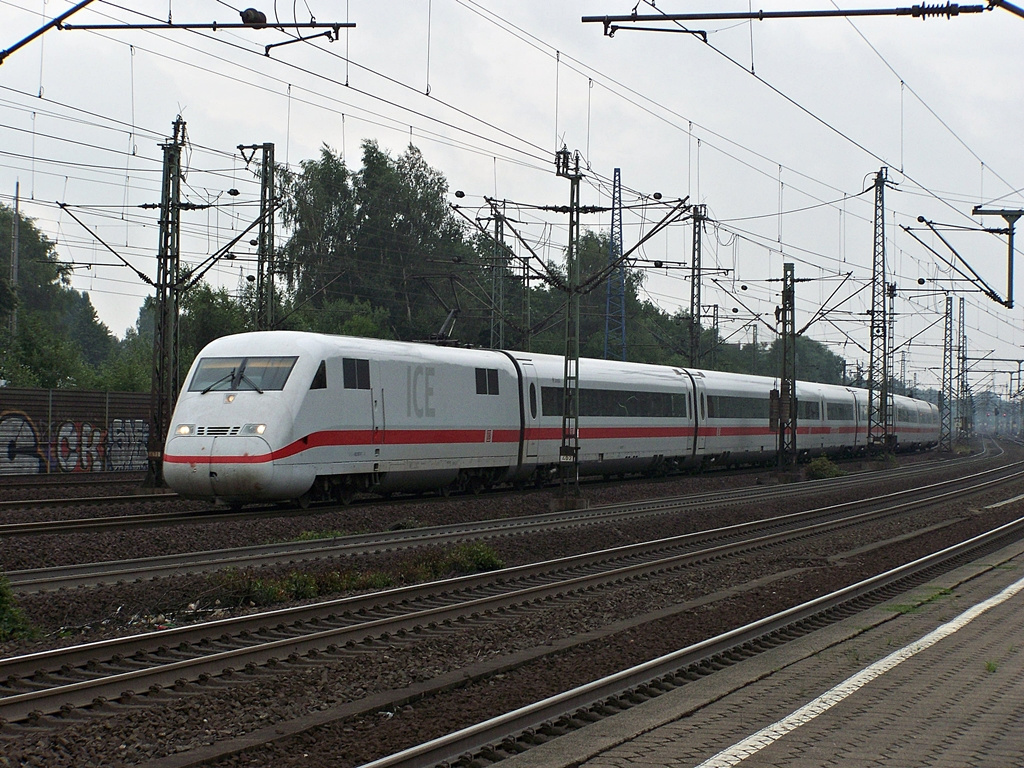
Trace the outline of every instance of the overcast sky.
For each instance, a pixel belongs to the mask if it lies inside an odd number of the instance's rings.
[[[806,331],[854,363],[867,364],[874,177],[884,165],[892,184],[885,191],[888,279],[897,284],[897,376],[906,350],[907,379],[937,387],[941,363],[943,290],[965,297],[969,356],[1019,360],[1024,339],[1021,308],[1007,310],[966,283],[943,262],[956,257],[932,232],[917,233],[937,254],[903,231],[921,217],[959,227],[1006,226],[1001,217],[971,217],[972,207],[1024,209],[1024,97],[1024,19],[1000,9],[950,19],[897,17],[694,23],[708,38],[623,28],[610,38],[581,16],[628,15],[635,6],[624,0],[416,0],[316,0],[258,5],[271,20],[355,23],[339,36],[264,49],[289,37],[277,30],[53,30],[6,58],[0,69],[0,201],[11,205],[19,182],[22,208],[58,245],[61,258],[75,264],[74,286],[89,293],[102,321],[122,337],[150,288],[55,203],[60,201],[141,273],[155,276],[158,226],[155,211],[137,207],[159,201],[161,149],[178,114],[187,122],[187,200],[214,207],[184,214],[183,261],[197,264],[245,227],[258,211],[259,183],[235,146],[274,142],[277,160],[296,167],[328,144],[358,168],[362,140],[373,139],[396,156],[412,142],[445,177],[471,215],[486,215],[484,195],[504,199],[521,232],[545,258],[561,259],[567,217],[535,211],[529,206],[568,204],[569,184],[554,174],[554,152],[563,145],[583,157],[582,204],[608,205],[614,168],[622,169],[626,247],[664,215],[668,200],[685,198],[708,207],[703,304],[719,306],[720,332],[734,341],[748,341],[757,314],[773,325],[783,262],[795,263],[799,328],[824,305],[837,308]],[[68,23],[237,23],[240,5],[213,0],[139,0],[129,10],[97,0]],[[670,311],[689,306],[689,274],[691,225],[682,222],[638,251],[643,268],[660,258],[674,268],[647,269],[646,297]],[[1006,237],[967,230],[943,234],[978,275],[1003,299],[1008,295]],[[638,13],[887,7],[875,1],[791,0],[787,2],[660,0],[656,9],[641,2]],[[9,47],[73,4],[59,0],[0,0],[0,49]],[[1016,363],[973,362],[972,385],[1005,392]],[[252,268],[247,247],[209,273],[212,282],[234,290]],[[584,216],[583,226],[607,231],[609,213]],[[1021,263],[1015,299],[1024,304]]]

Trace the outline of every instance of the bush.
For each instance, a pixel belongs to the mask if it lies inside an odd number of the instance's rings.
[[[814,459],[807,466],[806,477],[811,480],[825,479],[839,477],[847,474],[827,457],[822,456]]]

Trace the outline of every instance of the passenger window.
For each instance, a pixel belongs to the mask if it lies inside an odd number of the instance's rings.
[[[366,359],[343,358],[343,383],[345,389],[370,389],[369,361]]]
[[[311,390],[318,389],[327,389],[327,378],[325,361],[321,361],[315,375],[310,387]]]
[[[535,384],[531,383],[529,390],[530,404],[531,418],[537,418],[537,401],[536,388]]]
[[[475,368],[476,388],[477,394],[488,395],[499,395],[498,373],[497,369],[489,369]]]

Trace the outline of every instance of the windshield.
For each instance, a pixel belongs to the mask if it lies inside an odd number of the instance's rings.
[[[255,391],[282,390],[298,357],[233,357],[201,358],[189,386],[189,391],[240,391],[251,390]]]

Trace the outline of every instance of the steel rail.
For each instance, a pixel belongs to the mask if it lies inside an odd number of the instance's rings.
[[[641,688],[657,685],[658,681],[674,677],[687,668],[748,645],[763,637],[781,632],[792,625],[835,610],[846,604],[940,566],[945,562],[958,559],[973,551],[989,548],[1002,541],[1018,539],[1024,534],[1024,517],[996,529],[845,588],[680,650],[425,743],[364,764],[361,768],[425,768],[468,758],[474,754],[566,718],[584,714],[588,710]]]
[[[871,521],[884,516],[904,513],[909,506],[931,505],[960,494],[971,493],[1024,476],[1024,471],[1008,477],[986,478],[968,489],[946,490],[928,499],[914,499],[846,517],[840,517],[788,530],[779,529],[702,549],[664,556],[671,540],[662,540],[453,580],[272,612],[260,616],[229,619],[0,660],[0,679],[29,678],[47,666],[73,668],[101,652],[114,660],[103,664],[153,664],[144,668],[101,676],[94,679],[51,686],[44,670],[38,683],[27,680],[24,684],[45,688],[0,697],[0,716],[8,720],[21,720],[35,712],[86,704],[98,698],[123,697],[131,685],[141,684],[151,689],[220,673],[234,664],[259,665],[369,638],[411,632],[426,626],[465,621],[472,616],[555,599],[560,596],[728,556]],[[398,610],[399,614],[268,640],[259,633],[289,633],[283,619],[307,621],[337,608],[350,614],[374,610],[381,613]],[[219,634],[229,643],[225,628],[233,630],[232,643],[242,638],[241,647],[221,649],[192,658],[161,659],[173,645],[182,653],[196,652],[190,645]],[[425,595],[436,595],[441,586],[450,604],[420,609],[407,605]],[[462,597],[470,585],[503,586],[504,593]],[[557,568],[565,575],[546,583],[521,585]],[[621,565],[623,561],[643,555],[657,558]],[[684,546],[692,535],[674,538],[678,546]],[[575,574],[601,565],[603,570]],[[275,621],[280,622],[274,630],[267,627]],[[835,508],[825,508],[833,516]]]
[[[164,513],[110,516],[0,524],[0,538],[17,536],[59,534],[78,531],[112,528],[122,529],[127,525],[150,527],[189,523],[246,519],[256,516],[309,514],[309,510],[295,509],[284,510],[272,505],[235,511],[225,511],[219,509]],[[815,484],[836,487],[854,486],[883,480],[928,473],[940,467],[961,466],[981,460],[988,460],[999,456],[1002,452],[992,455],[987,450],[981,454],[937,463],[919,464],[878,472],[859,472],[842,477],[811,481],[800,484],[809,493],[814,492]],[[0,509],[22,509],[26,507],[56,507],[71,504],[94,504],[129,502],[165,501],[181,499],[176,494],[169,492],[129,496],[91,497],[76,499],[52,499],[5,501],[0,502]],[[707,495],[729,496],[733,494],[764,494],[767,490],[762,486],[749,486],[739,489],[711,492]],[[331,507],[319,507],[316,511],[326,511]]]
[[[824,480],[795,485],[736,489],[695,495],[617,504],[572,511],[543,513],[519,517],[495,519],[455,525],[445,525],[299,542],[292,542],[103,562],[10,571],[6,575],[13,588],[23,594],[55,589],[154,578],[186,572],[197,573],[228,567],[249,567],[284,561],[295,562],[359,555],[404,548],[442,545],[477,540],[606,523],[622,519],[635,520],[644,516],[658,516],[731,504],[816,494],[823,490],[836,491],[837,483]],[[840,488],[858,487],[878,479],[856,476],[857,482],[851,485],[838,484]],[[963,482],[981,475],[977,473],[941,482],[948,484]],[[896,494],[920,493],[934,486],[920,486]],[[1011,464],[983,471],[996,473],[1017,465]],[[861,504],[883,497],[874,497],[845,504]],[[820,513],[821,509],[811,509],[808,513]]]

